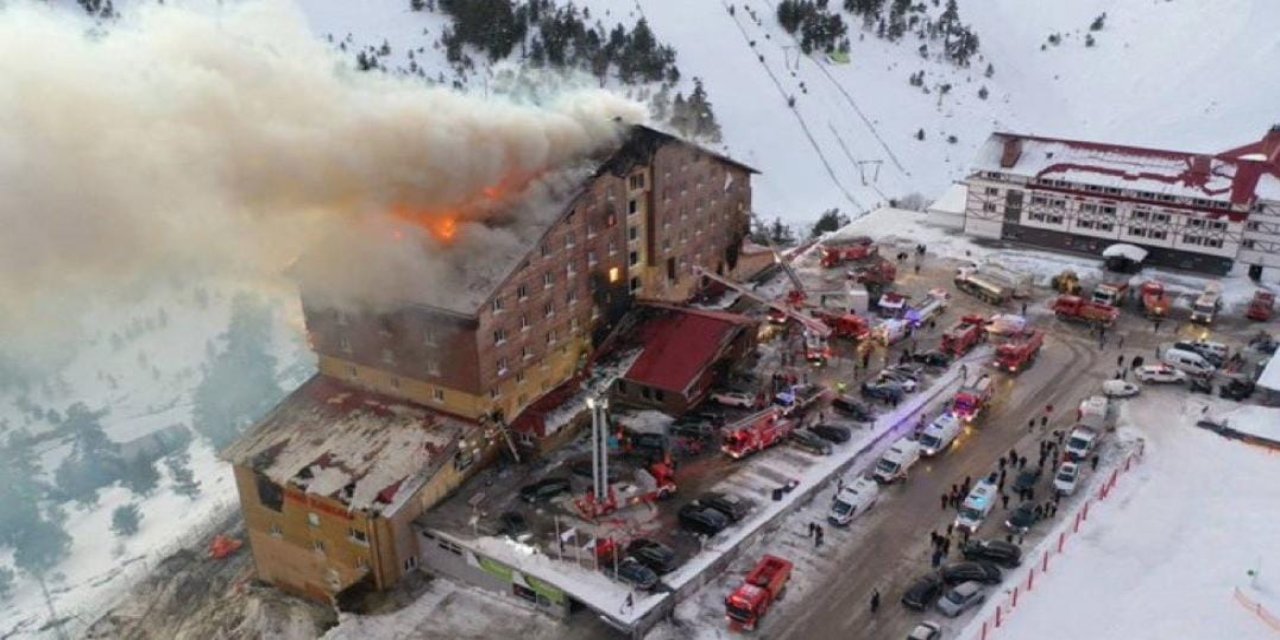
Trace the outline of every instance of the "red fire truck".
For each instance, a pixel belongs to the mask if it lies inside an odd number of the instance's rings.
[[[971,385],[961,388],[951,402],[951,413],[959,419],[966,422],[974,420],[988,405],[993,395],[992,381],[989,375],[983,375]]]
[[[771,447],[786,438],[795,429],[795,422],[785,417],[781,408],[772,407],[726,426],[721,450],[734,459],[741,459],[755,452]]]
[[[1044,332],[1037,330],[1029,330],[1014,337],[997,348],[995,363],[996,368],[1012,372],[1018,372],[1030,366],[1034,361],[1043,344]]]
[[[1147,281],[1142,284],[1140,290],[1140,297],[1144,315],[1152,319],[1167,317],[1173,301],[1166,293],[1162,283],[1155,281]]]
[[[846,262],[864,260],[874,255],[878,255],[878,247],[873,244],[873,240],[866,236],[860,236],[842,241],[823,241],[821,248],[821,263],[824,268],[835,268]]]
[[[893,283],[896,279],[897,268],[894,263],[877,255],[874,261],[869,264],[849,270],[848,277],[858,283],[869,286],[886,286]]]
[[[812,314],[833,330],[833,335],[837,337],[849,338],[856,341],[864,340],[870,334],[870,328],[866,320],[856,314],[835,312],[822,309],[814,309]]]
[[[731,628],[737,626],[747,630],[754,630],[773,603],[782,599],[793,568],[793,563],[772,555],[765,555],[757,565],[747,576],[743,584],[725,599],[726,616]]]
[[[959,322],[945,331],[942,337],[941,349],[945,352],[957,357],[964,355],[986,337],[984,329],[985,321],[984,317],[971,315],[962,317]]]
[[[1246,315],[1249,319],[1257,321],[1265,321],[1270,320],[1273,314],[1275,302],[1275,297],[1274,293],[1264,290],[1257,290],[1249,305]]]
[[[1051,308],[1059,319],[1095,324],[1110,327],[1117,319],[1119,315],[1118,309],[1109,305],[1097,303],[1077,296],[1061,295],[1052,303]]]

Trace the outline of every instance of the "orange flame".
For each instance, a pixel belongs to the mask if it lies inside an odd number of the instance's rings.
[[[391,213],[392,217],[399,221],[411,224],[427,231],[437,240],[445,244],[450,244],[456,239],[459,229],[459,220],[463,216],[456,210],[432,211],[415,209],[408,205],[397,205],[392,208]],[[481,204],[500,201],[506,197],[509,189],[507,184],[501,183],[485,187],[467,202],[457,208],[464,211]],[[403,231],[396,230],[394,234],[395,239],[400,240],[404,237]]]

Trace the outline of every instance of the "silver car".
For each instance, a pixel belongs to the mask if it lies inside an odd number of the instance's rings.
[[[954,618],[970,608],[974,607],[985,601],[985,588],[981,583],[970,581],[960,584],[946,592],[937,602],[937,609],[946,616]]]

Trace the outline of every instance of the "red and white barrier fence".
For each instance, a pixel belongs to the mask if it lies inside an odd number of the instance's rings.
[[[1031,593],[1038,583],[1038,574],[1049,574],[1050,557],[1064,554],[1067,540],[1072,536],[1080,532],[1081,525],[1088,521],[1090,506],[1095,500],[1102,501],[1108,498],[1116,486],[1121,475],[1130,471],[1143,459],[1145,441],[1139,440],[1136,449],[1128,454],[1103,481],[1094,494],[1089,496],[1073,515],[1074,521],[1071,526],[1059,532],[1057,541],[1047,547],[1038,563],[1032,563],[1026,577],[1025,583],[1021,580],[1015,582],[1012,591],[1005,593],[1004,599],[997,604],[994,610],[981,624],[980,631],[972,636],[981,640],[987,640],[1006,623],[1008,617],[1018,605],[1021,592]],[[1259,615],[1274,617],[1259,605],[1253,608],[1260,611]],[[1237,599],[1248,605],[1246,598],[1237,590]],[[1270,625],[1270,619],[1263,617]]]

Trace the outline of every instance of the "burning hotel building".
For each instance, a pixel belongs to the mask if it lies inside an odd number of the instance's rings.
[[[508,443],[527,454],[554,446],[570,434],[545,430],[542,416],[577,390],[594,357],[638,301],[684,302],[696,288],[695,266],[730,277],[740,275],[739,253],[750,223],[752,168],[655,130],[634,125],[622,142],[532,214],[512,217],[516,251],[457,251],[447,295],[403,300],[402,304],[360,312],[325,306],[303,285],[301,294],[311,344],[319,358],[319,373],[297,390],[222,455],[232,463],[259,578],[308,597],[327,601],[361,588],[382,589],[393,584],[419,564],[409,523],[450,493]],[[466,234],[465,226],[444,229],[446,234]]]

